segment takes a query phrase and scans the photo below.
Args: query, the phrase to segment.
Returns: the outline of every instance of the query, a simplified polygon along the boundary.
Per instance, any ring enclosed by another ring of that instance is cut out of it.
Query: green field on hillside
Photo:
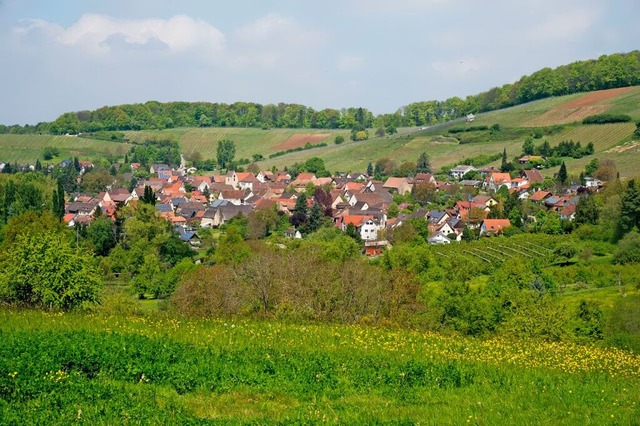
[[[126,132],[126,138],[134,142],[141,142],[148,139],[169,139],[179,141],[183,151],[187,156],[197,151],[205,158],[215,158],[218,140],[227,139],[233,140],[236,145],[236,159],[245,158],[251,159],[254,154],[260,154],[266,157],[284,148],[278,147],[295,135],[328,135],[317,143],[324,142],[331,145],[336,135],[340,134],[348,139],[349,131],[340,130],[310,129],[278,129],[266,130],[251,128],[190,128],[188,129],[177,129],[157,131]]]
[[[182,320],[166,317],[64,314],[0,310],[0,417],[10,424],[66,424],[82,421],[92,424],[186,423],[263,424],[301,423],[358,424],[396,423],[461,424],[633,424],[640,416],[637,396],[640,392],[640,357],[620,350],[533,341],[513,341],[502,339],[478,340],[419,332],[356,326],[292,324],[271,321],[223,320]]]
[[[60,152],[57,161],[72,157],[77,157],[81,160],[96,160],[107,155],[123,155],[130,149],[131,145],[126,143],[120,143],[70,136],[38,135],[21,135],[1,134],[0,139],[0,161],[8,162],[29,163],[33,164],[38,159],[43,160],[43,151],[45,147],[57,147]]]

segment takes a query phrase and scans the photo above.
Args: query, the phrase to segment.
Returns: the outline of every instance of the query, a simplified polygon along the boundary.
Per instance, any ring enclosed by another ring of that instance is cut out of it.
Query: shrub
[[[618,244],[618,246],[614,254],[614,263],[620,264],[633,263],[640,263],[640,235],[637,231],[632,231],[625,236]]]
[[[618,123],[631,122],[632,120],[630,116],[625,114],[598,114],[596,115],[592,115],[587,117],[583,119],[582,124],[601,124]]]

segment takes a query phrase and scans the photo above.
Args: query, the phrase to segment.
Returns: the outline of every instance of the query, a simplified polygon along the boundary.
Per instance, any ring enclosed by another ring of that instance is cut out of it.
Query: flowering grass
[[[640,416],[640,356],[622,351],[580,345],[497,339],[477,340],[412,331],[355,326],[298,324],[262,321],[183,320],[169,317],[84,315],[1,310],[0,315],[0,419],[10,419],[9,423],[65,423],[82,420],[92,424],[221,422],[233,424],[252,423],[333,423],[520,424],[542,423],[563,424],[633,424]]]

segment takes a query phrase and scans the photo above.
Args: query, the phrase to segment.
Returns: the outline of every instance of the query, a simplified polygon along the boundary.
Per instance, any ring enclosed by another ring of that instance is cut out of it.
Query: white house
[[[474,167],[470,165],[459,165],[451,169],[450,173],[452,177],[456,179],[460,179],[467,173],[471,171],[476,171],[475,167]]]

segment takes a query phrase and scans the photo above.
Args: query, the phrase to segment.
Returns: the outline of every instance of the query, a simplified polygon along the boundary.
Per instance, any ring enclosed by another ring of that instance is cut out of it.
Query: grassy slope
[[[160,131],[127,132],[126,137],[132,141],[139,142],[149,139],[171,139],[180,141],[183,151],[187,155],[197,151],[205,158],[215,158],[217,142],[223,139],[229,139],[234,141],[236,145],[236,159],[245,158],[251,159],[253,154],[261,154],[266,157],[280,149],[276,148],[293,135],[300,134],[331,134],[321,142],[332,143],[335,135],[341,134],[348,138],[349,132],[311,129],[281,129],[265,130],[250,128],[191,128],[189,129],[176,129]]]
[[[400,163],[404,161],[415,161],[422,151],[426,151],[430,156],[435,169],[454,163],[466,157],[471,157],[481,154],[496,154],[506,148],[510,157],[520,153],[523,140],[532,129],[521,131],[514,136],[497,136],[491,141],[459,145],[441,140],[440,135],[448,135],[447,130],[452,127],[466,124],[458,122],[437,126],[428,130],[359,142],[348,141],[349,132],[344,130],[278,129],[269,130],[234,128],[197,128],[156,131],[126,132],[127,138],[136,143],[148,139],[172,139],[180,142],[185,153],[200,152],[204,158],[215,158],[216,143],[223,138],[232,139],[236,144],[236,158],[252,158],[253,154],[260,154],[266,157],[279,150],[278,146],[295,134],[323,133],[332,135],[324,140],[329,146],[289,154],[259,163],[262,168],[283,167],[316,155],[323,158],[328,169],[332,171],[364,171],[368,163],[387,156]],[[640,158],[640,148],[636,146],[624,152],[610,152],[611,148],[631,141],[631,136],[635,127],[633,123],[596,126],[585,126],[576,123],[565,125],[562,131],[545,138],[552,144],[571,139],[584,145],[592,141],[596,148],[596,154],[579,160],[567,159],[568,172],[577,174],[593,158],[610,158],[615,161],[622,176],[633,176],[637,174],[637,163]],[[118,152],[128,149],[128,145],[60,136],[32,135],[0,135],[3,161],[32,161],[41,156],[42,150],[46,145],[57,145],[61,151],[61,157],[77,155],[81,158],[94,158],[106,152]],[[498,123],[505,129],[515,129],[555,107],[582,96],[582,93],[562,97],[546,99],[507,109],[478,115],[473,125],[492,125]],[[640,87],[636,87],[618,97],[600,102],[611,105],[607,112],[629,114],[636,120],[640,119]],[[347,140],[338,147],[332,143],[336,134],[342,134]],[[551,175],[557,170],[549,169],[544,172]]]
[[[407,161],[415,161],[422,151],[426,151],[430,156],[435,169],[475,155],[500,153],[505,147],[510,157],[519,154],[524,140],[523,136],[494,141],[461,145],[438,142],[437,135],[446,135],[449,128],[467,125],[460,121],[415,133],[411,136],[391,137],[360,142],[348,142],[338,147],[331,146],[311,151],[295,153],[260,163],[265,167],[275,166],[279,167],[302,161],[312,155],[316,155],[324,159],[329,170],[365,170],[368,163],[383,157],[390,157],[398,162]],[[592,141],[596,149],[595,155],[576,160],[566,159],[569,172],[577,174],[593,158],[610,158],[615,161],[622,176],[633,176],[637,174],[637,163],[640,159],[640,149],[636,147],[623,153],[606,152],[611,148],[630,141],[635,125],[631,123],[596,126],[584,126],[579,123],[565,125],[563,130],[545,138],[553,145],[563,140],[571,139],[584,145]],[[524,126],[526,122],[542,115],[550,109],[582,96],[582,93],[562,97],[546,99],[507,109],[478,115],[473,125],[492,125],[498,123],[504,128],[515,128]],[[603,101],[611,106],[607,112],[630,114],[634,120],[640,120],[640,87],[636,87],[626,93],[615,98]],[[545,172],[551,174],[558,170],[550,169]]]
[[[113,154],[123,154],[130,149],[130,144],[96,140],[77,137],[45,135],[0,135],[0,161],[24,163],[34,163],[39,158],[42,162],[42,157],[43,149],[48,146],[56,146],[60,151],[59,159],[67,158],[77,156],[81,160],[95,160],[103,156],[108,153]]]
[[[399,330],[354,326],[289,324],[253,321],[192,321],[163,318],[67,314],[63,315],[28,311],[16,312],[0,310],[0,417],[18,422],[67,424],[80,418],[92,424],[135,423],[139,421],[181,423],[197,419],[232,423],[313,423],[317,422],[363,424],[390,422],[441,424],[576,424],[633,423],[640,414],[635,396],[640,392],[640,357],[628,353],[585,346],[494,339],[485,341]]]

